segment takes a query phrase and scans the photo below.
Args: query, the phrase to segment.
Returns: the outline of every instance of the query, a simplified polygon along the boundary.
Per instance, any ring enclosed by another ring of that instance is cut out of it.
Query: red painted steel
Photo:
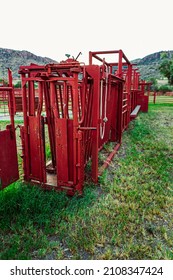
[[[17,154],[16,147],[16,142],[14,137],[14,133],[11,126],[7,126],[6,130],[0,131],[0,147],[4,147],[0,149],[0,189],[2,189],[19,179],[18,168]]]
[[[29,176],[34,180],[42,182],[45,182],[45,176],[44,155],[44,146],[43,141],[44,139],[42,131],[43,131],[43,117],[37,116],[29,116],[28,119],[28,136],[29,152],[28,156],[30,159],[30,163],[29,168],[30,166],[29,172]]]
[[[132,69],[132,65],[128,59],[125,55],[122,50],[112,50],[110,51],[104,51],[90,52],[89,57],[89,63],[92,64],[93,60],[94,59],[95,59],[101,62],[106,66],[108,70],[108,74],[113,74],[117,77],[123,80],[123,87],[122,106],[120,103],[118,107],[122,107],[122,128],[121,133],[127,128],[130,121],[130,111],[131,103],[130,105],[131,85]],[[108,55],[112,55],[113,61],[108,61],[102,56],[106,56]]]
[[[24,177],[26,181],[37,182],[46,188],[53,187],[57,189],[65,189],[69,194],[73,194],[75,191],[82,192],[83,185],[84,181],[85,167],[88,161],[91,160],[91,175],[94,182],[97,182],[99,171],[99,161],[98,159],[99,151],[108,141],[115,141],[117,146],[121,143],[122,129],[122,119],[123,79],[111,73],[105,62],[101,65],[84,65],[72,59],[66,61],[59,64],[52,64],[45,66],[37,66],[33,65],[20,67],[20,72],[22,80],[23,109],[24,113],[24,125],[21,129],[21,134],[23,150],[24,172]],[[47,127],[51,153],[51,162],[46,168],[46,154],[45,147],[46,145],[44,135],[45,126]],[[39,95],[38,108],[34,107],[35,97],[35,84],[39,83]],[[41,126],[41,121],[39,116],[43,113],[42,108],[44,100],[45,103],[46,115],[42,116],[44,125]]]
[[[24,175],[24,180],[39,185],[43,188],[47,189],[66,190],[69,195],[73,195],[76,191],[82,193],[85,177],[87,164],[90,162],[91,167],[90,172],[93,181],[97,183],[98,177],[109,164],[119,148],[121,144],[123,131],[127,129],[133,113],[136,107],[140,108],[144,112],[148,110],[148,97],[145,93],[145,89],[148,84],[140,80],[140,75],[136,66],[132,65],[121,49],[120,50],[89,52],[89,65],[85,65],[75,60],[70,58],[57,64],[21,66],[19,72],[21,75],[22,86],[21,90],[23,115],[24,123],[21,127],[22,152]],[[99,154],[100,150],[105,149],[105,144],[113,142],[113,149],[101,163],[99,160]],[[10,106],[11,114],[11,124],[14,129],[14,112],[22,108],[14,107],[14,97]],[[111,62],[109,56],[113,56]],[[2,142],[5,138],[2,134]],[[47,151],[50,150],[49,158]]]
[[[144,112],[148,112],[149,95],[149,91],[150,89],[151,83],[148,82],[148,83],[144,81],[140,81],[139,84],[139,88],[140,88],[139,90],[138,99],[137,101],[139,105],[140,103],[141,107],[141,111]],[[147,93],[148,91],[147,95],[145,94],[147,90]]]
[[[8,78],[9,82],[7,86],[1,86],[0,88],[0,92],[3,93],[5,92],[7,101],[8,101],[8,108],[10,117],[10,121],[9,125],[7,125],[5,130],[0,130],[0,183],[0,188],[2,189],[6,187],[10,184],[14,182],[19,179],[18,166],[17,154],[16,139],[14,121],[15,106],[14,99],[14,95],[12,81],[12,76],[11,71],[12,70],[8,69]]]

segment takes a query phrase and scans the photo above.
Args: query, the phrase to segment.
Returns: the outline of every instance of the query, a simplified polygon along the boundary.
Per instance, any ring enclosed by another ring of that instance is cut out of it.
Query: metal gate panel
[[[67,133],[68,145],[68,158],[69,156],[68,164],[69,164],[68,168],[69,174],[68,173],[69,177],[69,181],[74,181],[74,147],[73,130],[73,120],[69,120],[68,118],[67,123],[67,127],[68,135]]]
[[[61,181],[68,182],[68,149],[67,130],[67,119],[61,119],[57,118],[55,122],[56,143],[56,157],[57,171],[57,175],[58,181]]]
[[[145,95],[139,94],[138,97],[137,101],[138,105],[141,105],[141,111],[144,112],[148,112],[148,105],[149,97]]]
[[[12,131],[9,129],[5,129],[7,130],[0,131],[0,188],[2,189],[19,179],[18,166],[17,154],[16,141],[14,134],[12,137]]]
[[[118,84],[114,83],[112,83],[111,86],[111,91],[113,96],[112,101],[112,110],[113,114],[111,114],[111,131],[110,140],[113,141],[117,141],[117,131],[118,115],[118,96],[119,98],[118,93],[119,95],[118,88]]]
[[[29,148],[30,168],[30,176],[29,174],[30,179],[36,180],[41,182],[45,182],[46,180],[46,176],[45,157],[44,150],[43,131],[43,126],[42,128],[43,122],[43,117],[34,116],[30,116],[29,118],[28,116],[29,136]]]
[[[56,143],[56,155],[57,175],[57,180],[61,185],[61,182],[67,183],[69,182],[73,182],[75,177],[74,173],[74,168],[76,168],[74,164],[74,149],[73,128],[73,120],[61,119],[57,118],[55,121],[55,125]]]

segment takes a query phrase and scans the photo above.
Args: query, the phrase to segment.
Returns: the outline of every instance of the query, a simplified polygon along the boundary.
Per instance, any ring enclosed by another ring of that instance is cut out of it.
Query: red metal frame
[[[123,86],[124,80],[108,71],[105,62],[101,66],[95,65],[84,65],[74,60],[69,59],[59,64],[52,64],[42,67],[33,65],[19,68],[22,80],[23,111],[24,113],[24,125],[21,129],[21,134],[23,151],[24,171],[24,180],[40,184],[45,188],[66,189],[70,195],[76,191],[82,192],[84,179],[85,167],[90,159],[92,163],[91,172],[93,181],[97,182],[99,173],[98,158],[99,151],[107,142],[112,141],[117,143],[116,149],[121,144],[122,130],[122,110]],[[45,148],[44,127],[47,126],[49,134],[50,146],[52,157],[50,165],[46,167],[45,154]],[[38,107],[35,109],[35,84],[38,83],[39,93]],[[46,114],[44,117],[42,112],[43,100],[45,103]],[[102,169],[108,164],[104,163]]]
[[[134,118],[134,110],[139,106],[143,111],[147,111],[148,98],[145,94],[145,88],[148,84],[140,80],[138,69],[131,64],[125,55],[122,50],[114,51],[101,51],[89,53],[89,65],[85,65],[73,59],[68,59],[58,64],[49,64],[45,66],[41,66],[33,64],[29,66],[21,66],[19,72],[21,75],[22,86],[21,90],[23,115],[24,125],[20,127],[22,144],[22,152],[24,175],[24,180],[32,183],[41,185],[41,187],[47,189],[66,190],[68,194],[73,195],[76,191],[82,194],[85,176],[85,169],[89,161],[91,161],[91,177],[94,182],[98,182],[98,177],[108,165],[119,148],[121,144],[123,131],[127,128],[130,120]],[[11,128],[15,140],[14,125],[14,112],[18,111],[18,107],[15,107],[14,92],[13,86],[11,87],[10,104]],[[100,166],[99,159],[99,153],[105,146],[108,142],[113,142],[114,147],[112,151]],[[47,162],[46,148],[47,144],[47,137],[51,153],[51,159]],[[108,56],[113,54],[113,61],[110,62],[102,56]],[[98,64],[92,63],[95,58]]]
[[[103,63],[107,66],[109,70],[109,74],[116,75],[114,76],[118,77],[124,81],[123,91],[122,104],[122,129],[121,133],[127,128],[130,121],[131,102],[130,99],[131,94],[132,72],[132,65],[122,50],[113,50],[109,51],[100,51],[90,52],[89,55],[89,64],[91,65],[93,61],[93,58]],[[113,57],[113,61],[109,62],[104,58],[99,57],[102,55],[103,56],[112,55]]]

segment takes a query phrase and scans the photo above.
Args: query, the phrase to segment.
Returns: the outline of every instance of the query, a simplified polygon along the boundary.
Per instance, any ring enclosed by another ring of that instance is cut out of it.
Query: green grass
[[[172,106],[173,104],[173,96],[169,96],[164,95],[160,96],[156,96],[156,97],[155,105],[170,106],[168,105]],[[154,100],[154,97],[152,96],[149,97],[149,102],[152,104]]]
[[[93,185],[86,183],[83,196],[70,198],[63,193],[49,192],[44,191],[39,188],[25,185],[21,182],[14,184],[0,192],[0,225],[1,247],[0,259],[173,259],[173,235],[172,231],[173,225],[172,197],[173,177],[173,105],[151,104],[148,114],[140,113],[136,120],[131,122],[128,130],[124,133],[122,146],[107,170],[99,180],[100,185]]]

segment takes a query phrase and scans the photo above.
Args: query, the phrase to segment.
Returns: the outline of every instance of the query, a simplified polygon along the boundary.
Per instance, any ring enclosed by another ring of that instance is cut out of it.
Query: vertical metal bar
[[[56,164],[55,149],[55,138],[54,121],[53,116],[51,116],[51,110],[49,90],[49,86],[48,82],[44,82],[44,88],[45,104],[47,120],[48,129],[50,144],[51,153],[52,157],[52,164],[54,168]]]
[[[78,91],[78,111],[79,117],[78,115],[79,121],[79,123],[81,123],[82,115],[82,101],[81,97],[82,95],[81,86],[79,86]]]
[[[118,107],[117,105],[118,110],[117,115],[118,115],[117,124],[117,137],[118,143],[121,143],[122,138],[123,122],[122,108],[123,100],[123,84],[121,83],[119,83],[118,88]]]
[[[73,176],[74,182],[74,184],[77,184],[78,172],[78,165],[77,167],[78,161],[78,153],[80,153],[80,151],[78,149],[78,128],[79,124],[78,123],[78,75],[77,73],[73,73],[74,77],[74,81],[72,82],[73,94],[73,138],[74,136],[73,143],[73,150],[74,156],[73,154],[74,165],[74,169],[73,173],[74,177]]]
[[[70,86],[70,93],[71,107],[71,111],[70,109],[71,113],[71,116],[69,117],[73,118],[73,89],[71,85]]]
[[[59,118],[59,112],[58,108],[59,109],[56,98],[56,84],[54,82],[50,82],[50,102],[51,110],[53,113],[55,118]]]
[[[43,82],[39,82],[38,85],[38,92],[39,98],[38,102],[37,115],[39,115],[40,117],[43,107]]]
[[[154,105],[156,103],[156,99],[157,93],[158,92],[154,91],[154,96],[153,101]]]
[[[93,105],[92,107],[93,95],[93,84],[90,83],[90,86],[88,92],[88,97],[86,99],[85,104],[86,102],[85,114],[85,118],[83,126],[88,127],[92,127],[92,119],[93,121],[92,115],[94,114]],[[86,130],[84,136],[85,154],[85,162],[91,157],[92,143],[92,131],[88,130]]]
[[[69,105],[70,97],[69,95],[70,93],[69,89],[70,91],[70,85],[67,85],[67,92],[66,103],[67,101],[66,105],[67,115],[67,119],[71,118],[70,117],[70,113],[69,115],[70,109],[69,107],[70,103]]]
[[[55,82],[54,87],[55,101],[54,102],[56,103],[54,103],[57,113],[57,117],[60,118],[60,113],[59,104],[59,100],[58,95],[59,97],[59,88],[57,84]]]
[[[62,117],[63,118],[64,118],[64,114],[63,103],[62,90],[61,84],[59,84],[59,93],[60,103],[59,101],[60,106],[60,110]],[[64,84],[63,86],[63,91],[64,89]]]
[[[127,91],[127,100],[128,98],[127,103],[127,125],[128,125],[130,121],[131,105],[131,92],[132,76],[132,65],[130,65],[132,64],[128,65],[128,69],[127,74],[128,78]]]
[[[92,65],[92,52],[90,50],[89,55],[89,65]]]
[[[29,81],[28,84],[28,90],[29,94],[28,97],[29,105],[28,103],[29,109],[29,116],[35,116],[35,98],[34,85],[34,81]]]
[[[64,84],[63,97],[63,102],[64,100],[63,105],[63,110],[64,114],[63,112],[64,118],[66,118],[67,120],[68,116],[68,109],[67,104],[68,106],[67,101],[67,83],[65,80]]]
[[[119,50],[119,58],[118,65],[117,76],[121,78],[122,78],[122,64],[123,54],[122,50]]]
[[[22,132],[23,136],[23,141],[24,147],[23,145],[24,151],[24,159],[23,157],[24,163],[24,180],[28,181],[29,179],[30,172],[29,155],[29,141],[28,136],[29,138],[28,132],[29,134],[28,127],[28,123],[27,106],[28,102],[27,101],[27,90],[26,85],[25,74],[23,74],[21,75],[22,81],[22,98],[23,116],[24,124]],[[29,96],[29,93],[28,94]]]
[[[41,165],[41,176],[42,182],[46,183],[46,164],[45,159],[46,161],[45,150],[45,143],[44,126],[44,120],[42,116],[41,115],[43,107],[43,91],[44,87],[43,86],[43,82],[39,82],[38,85],[38,91],[39,99],[37,111],[37,115],[39,118],[39,123],[40,129],[39,127],[40,135],[39,141],[40,147]]]
[[[15,136],[15,130],[14,115],[14,93],[13,89],[10,89],[8,95],[9,93],[9,105],[10,121],[12,126],[13,136],[14,138]]]
[[[93,79],[93,97],[92,108],[94,113],[92,115],[92,121],[93,127],[95,127],[97,129],[92,132],[92,156],[91,154],[92,162],[92,178],[94,182],[97,182],[98,178],[98,160],[99,140],[99,131],[100,121],[99,114],[100,94],[100,67],[97,65],[92,65],[87,67],[87,71],[89,74]]]
[[[11,102],[13,107],[12,111],[13,115],[13,119],[12,122],[14,126],[14,116],[16,112],[16,107],[15,96],[13,82],[12,73],[11,69],[8,68],[8,79],[9,87],[10,87],[12,88],[11,93],[12,97],[11,95]]]

